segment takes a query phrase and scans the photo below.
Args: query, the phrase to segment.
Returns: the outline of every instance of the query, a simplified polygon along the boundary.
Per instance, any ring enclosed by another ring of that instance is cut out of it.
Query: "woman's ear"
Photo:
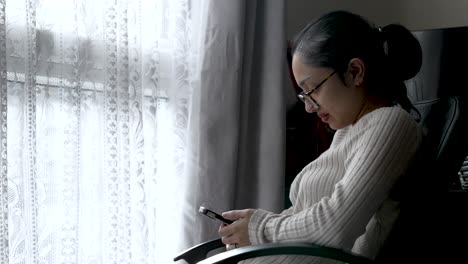
[[[348,65],[348,70],[351,75],[352,79],[352,83],[353,82],[355,86],[360,86],[363,84],[365,72],[365,65],[363,61],[361,59],[357,58],[352,58],[354,59],[351,59]]]

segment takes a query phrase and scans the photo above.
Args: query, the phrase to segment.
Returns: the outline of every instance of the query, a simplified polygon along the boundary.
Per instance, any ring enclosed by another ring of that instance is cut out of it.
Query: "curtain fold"
[[[285,97],[287,82],[285,25],[285,2],[280,0],[270,1],[208,1],[206,8],[209,15],[203,23],[207,33],[201,41],[203,53],[200,60],[201,73],[199,89],[194,90],[191,112],[201,113],[189,120],[190,142],[190,157],[187,161],[187,173],[189,173],[181,214],[181,226],[184,231],[181,236],[179,246],[181,250],[203,241],[217,237],[218,223],[200,215],[197,211],[199,206],[205,206],[221,212],[233,209],[260,208],[278,212],[284,208],[285,114]]]
[[[9,254],[8,231],[8,192],[7,185],[8,187],[7,148],[7,83],[6,74],[7,76],[6,65],[7,65],[5,56],[0,55],[0,263],[7,263]],[[6,29],[4,25],[6,24],[5,9],[5,0],[0,0],[0,54],[6,54]]]

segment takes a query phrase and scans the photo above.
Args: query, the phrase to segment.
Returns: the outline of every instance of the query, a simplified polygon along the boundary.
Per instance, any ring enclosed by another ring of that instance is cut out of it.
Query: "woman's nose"
[[[313,105],[312,103],[307,100],[305,102],[305,111],[309,113],[313,113],[317,111],[316,110]]]

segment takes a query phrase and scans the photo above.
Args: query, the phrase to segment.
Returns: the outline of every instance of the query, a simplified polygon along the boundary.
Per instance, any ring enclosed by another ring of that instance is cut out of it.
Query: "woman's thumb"
[[[229,211],[222,213],[222,216],[227,219],[232,220],[234,221],[244,217],[244,214],[242,210],[231,210],[233,211]]]

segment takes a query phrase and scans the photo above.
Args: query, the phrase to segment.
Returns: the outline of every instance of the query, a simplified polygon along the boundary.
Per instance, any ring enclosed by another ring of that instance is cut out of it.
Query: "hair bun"
[[[394,75],[394,77],[402,81],[408,80],[416,75],[420,70],[422,63],[422,50],[419,42],[410,31],[401,25],[391,24],[384,27],[380,30],[383,34],[383,44],[385,47],[389,64],[389,69]]]

